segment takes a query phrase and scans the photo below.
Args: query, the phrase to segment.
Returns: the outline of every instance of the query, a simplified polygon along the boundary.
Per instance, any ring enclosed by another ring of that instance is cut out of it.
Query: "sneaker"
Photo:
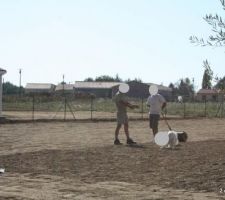
[[[127,144],[132,145],[132,144],[136,144],[136,142],[135,142],[130,138],[128,139],[127,140]]]
[[[122,143],[118,140],[120,139],[115,139],[114,141],[114,145],[122,145]]]

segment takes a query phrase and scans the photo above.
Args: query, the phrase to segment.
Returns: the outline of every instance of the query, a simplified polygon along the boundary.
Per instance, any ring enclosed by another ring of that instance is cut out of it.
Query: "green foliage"
[[[86,82],[93,82],[95,80],[93,78],[89,77],[83,80]]]
[[[93,81],[100,82],[122,82],[122,80],[117,73],[115,78],[107,75],[102,75],[95,78],[95,81],[93,78],[89,77],[84,80],[84,81],[93,82]]]
[[[212,87],[213,71],[212,71],[210,66],[207,60],[205,61],[203,61],[203,66],[205,70],[204,71],[202,82],[202,89],[211,89]]]
[[[116,74],[116,76],[114,80],[116,82],[122,82],[122,79],[120,78],[118,74]]]
[[[209,35],[208,39],[206,41],[202,38],[198,38],[197,36],[192,36],[189,38],[191,42],[192,43],[203,46],[225,46],[225,22],[223,18],[222,20],[222,17],[216,14],[217,15],[208,14],[210,15],[206,15],[203,19],[212,27],[212,30],[213,34]],[[225,0],[220,0],[220,1],[225,11]]]
[[[21,91],[21,94],[24,93],[24,89],[22,86],[21,88],[17,86],[12,84],[13,83],[8,82],[4,82],[6,83],[3,83],[3,94],[8,94],[10,95],[15,94],[19,94]]]
[[[180,83],[178,87],[178,94],[185,97],[193,98],[194,92],[194,87],[189,78],[184,78],[186,79],[182,79],[181,78]]]
[[[171,116],[190,117],[216,117],[219,107],[219,103],[217,102],[191,102],[181,103],[173,102],[169,102],[167,105],[167,115]]]
[[[114,82],[115,81],[113,77],[106,75],[101,75],[103,76],[96,77],[95,81],[100,82]]]
[[[217,84],[215,86],[216,89],[225,90],[225,75],[223,78],[219,78],[217,81]]]
[[[132,80],[133,79],[128,78],[128,79],[124,81],[127,83],[132,81],[136,82],[141,83],[143,82],[140,78],[136,78]]]
[[[23,97],[15,96],[9,95],[11,96],[3,96],[3,111],[21,111],[30,113],[30,117],[32,117],[32,110],[34,107],[34,112],[46,112],[48,113],[47,117],[51,118],[57,114],[58,112],[62,114],[65,108],[65,102],[64,98],[60,98],[54,97],[50,98],[36,97],[34,99],[31,97]],[[172,102],[167,102],[167,116],[188,117],[216,117],[219,110],[220,102],[186,102],[182,103]],[[105,99],[101,98],[95,99],[82,99],[72,98],[67,100],[67,102],[70,106],[76,117],[79,119],[79,113],[82,117],[86,113],[88,118],[88,113],[91,114],[91,108],[94,112],[94,116],[96,117],[95,114],[99,113],[97,118],[105,118],[110,115],[111,116],[115,116],[116,111],[116,107],[114,102],[110,99]],[[146,99],[130,99],[129,100],[132,104],[139,105],[139,109],[128,109],[128,115],[131,116],[134,114],[139,118],[143,117],[143,113],[147,118],[148,109],[146,105]],[[67,112],[70,112],[68,105],[67,107]]]
[[[183,78],[179,80],[180,81],[175,84],[172,83],[171,82],[169,86],[172,90],[172,95],[173,97],[182,96],[186,98],[188,99],[186,100],[189,100],[193,98],[194,92],[194,86],[193,82],[191,82],[189,78],[186,77],[186,78],[183,79]]]
[[[100,82],[122,82],[124,81],[118,76],[120,75],[116,74],[115,78],[108,75],[103,75],[99,76],[94,79],[90,77],[89,77],[85,79],[84,80],[84,81],[91,82],[95,82],[93,81]],[[123,82],[125,82],[127,83],[133,81],[137,82],[142,83],[142,80],[139,78],[132,79],[128,78],[128,79]]]

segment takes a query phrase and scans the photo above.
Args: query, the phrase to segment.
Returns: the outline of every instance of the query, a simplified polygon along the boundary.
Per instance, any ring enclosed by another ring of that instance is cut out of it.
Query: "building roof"
[[[49,83],[27,83],[25,89],[43,89],[47,90],[48,89],[52,89],[53,86],[54,88],[54,85]]]
[[[217,90],[213,89],[201,89],[196,93],[199,94],[218,94]]]
[[[75,88],[87,88],[98,89],[96,88],[101,89],[109,89],[113,87],[117,86],[121,84],[121,82],[96,82],[94,81],[92,82],[76,81],[75,84]],[[157,85],[159,90],[170,91],[172,91],[172,89],[168,87],[161,85],[154,84],[155,85]],[[143,84],[150,85],[148,86],[152,85],[154,83],[141,83]]]
[[[61,84],[61,83],[57,85],[55,89],[55,91],[64,90],[65,90],[69,91],[74,89],[75,85],[73,84]]]
[[[120,84],[120,82],[90,82],[76,81],[75,84],[75,88],[85,88],[100,89],[109,89]]]

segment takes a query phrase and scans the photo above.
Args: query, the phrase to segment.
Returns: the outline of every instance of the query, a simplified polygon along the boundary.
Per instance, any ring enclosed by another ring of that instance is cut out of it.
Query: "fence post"
[[[206,102],[207,102],[205,97],[205,103],[204,116],[207,117],[207,111]]]
[[[186,104],[187,103],[183,102],[184,105],[183,110],[184,108],[184,112],[183,115],[185,119],[186,116]]]
[[[67,107],[66,109],[67,101],[66,97],[64,97],[64,122],[66,119],[66,111]]]
[[[34,113],[35,107],[34,106],[35,102],[35,98],[33,94],[32,99],[32,119],[34,122]]]
[[[91,97],[91,121],[93,118],[93,97]]]
[[[143,108],[143,104],[144,100],[142,96],[142,102],[141,109],[142,119],[143,121],[143,115],[144,111]]]
[[[222,104],[221,117],[222,119],[224,116],[224,93],[222,93],[223,97],[222,95]]]

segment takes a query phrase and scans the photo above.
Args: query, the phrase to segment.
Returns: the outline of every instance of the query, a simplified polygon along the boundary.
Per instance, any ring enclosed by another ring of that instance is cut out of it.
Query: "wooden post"
[[[34,106],[35,102],[35,98],[33,94],[32,99],[32,119],[34,122],[34,116],[35,104]]]
[[[93,97],[91,95],[91,121],[93,118]]]
[[[0,117],[2,117],[2,74],[3,76],[6,72],[7,71],[0,68]]]
[[[205,97],[205,104],[204,115],[206,118],[207,114],[207,106],[206,108],[207,101]]]
[[[67,106],[66,108],[67,105],[67,101],[66,103],[67,100],[65,96],[64,99],[64,122],[66,119],[66,112]]]
[[[183,115],[185,119],[186,116],[186,106],[185,102],[183,102],[184,106],[184,112]]]

